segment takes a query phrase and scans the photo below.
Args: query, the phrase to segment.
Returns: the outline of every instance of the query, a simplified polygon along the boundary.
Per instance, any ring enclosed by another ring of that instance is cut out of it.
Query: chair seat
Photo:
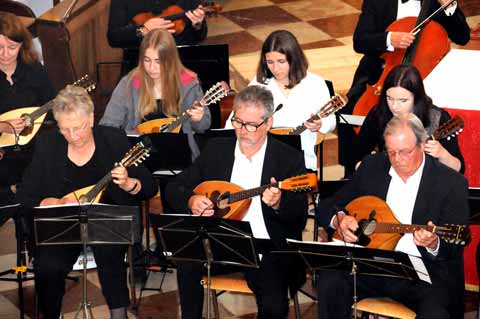
[[[211,276],[211,289],[219,291],[225,291],[245,293],[253,293],[248,286],[246,280],[242,274],[230,274],[228,275],[219,275]],[[207,278],[205,275],[203,278],[204,288],[207,288]]]
[[[366,298],[357,303],[357,310],[374,314],[378,314],[384,316],[403,319],[413,319],[416,317],[416,313],[407,307],[400,303],[389,298]]]

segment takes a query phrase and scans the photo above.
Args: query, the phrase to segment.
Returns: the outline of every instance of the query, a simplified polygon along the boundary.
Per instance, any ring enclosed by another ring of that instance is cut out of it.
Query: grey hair
[[[428,135],[420,119],[413,113],[403,114],[404,115],[395,116],[388,122],[384,131],[383,136],[384,140],[388,136],[394,135],[401,129],[406,127],[410,128],[413,132],[416,139],[416,144],[418,145],[425,142],[428,137]]]
[[[59,92],[53,103],[52,111],[56,120],[59,113],[68,113],[66,114],[74,113],[78,114],[78,113],[82,112],[86,115],[90,115],[94,110],[94,105],[87,91],[83,88],[79,86],[72,85],[68,85]]]
[[[244,107],[263,108],[264,112],[262,119],[265,120],[272,116],[274,112],[274,107],[273,96],[271,92],[267,89],[261,86],[257,85],[248,86],[237,94],[234,100],[233,112],[235,113],[240,106]]]

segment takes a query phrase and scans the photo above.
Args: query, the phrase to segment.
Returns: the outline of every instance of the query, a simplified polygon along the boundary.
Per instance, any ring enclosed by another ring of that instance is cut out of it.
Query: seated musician
[[[235,114],[231,120],[235,130],[236,138],[220,138],[210,141],[192,166],[185,170],[166,187],[166,198],[178,213],[190,213],[194,215],[210,216],[214,213],[212,201],[206,196],[193,193],[193,189],[202,182],[210,180],[229,181],[242,187],[248,189],[289,177],[301,174],[305,169],[302,153],[266,135],[273,124],[273,97],[269,91],[259,86],[249,86],[235,96],[233,109]],[[306,221],[307,212],[306,195],[298,193],[283,192],[276,187],[266,188],[261,197],[254,197],[246,215],[242,220],[249,221],[256,238],[271,239],[275,248],[286,249],[286,237],[300,240]],[[258,318],[288,318],[288,288],[294,289],[303,283],[305,279],[303,269],[294,263],[288,258],[266,252],[263,256],[259,269],[251,270],[245,272],[248,285],[255,295],[258,308]],[[202,318],[203,297],[203,287],[200,283],[203,273],[204,267],[196,263],[178,263],[177,276],[182,314],[182,319],[193,318],[197,319]]]
[[[422,35],[422,32],[414,36],[411,32],[411,27],[394,31],[387,31],[388,27],[397,20],[408,17],[418,17],[421,11],[422,6],[426,7],[425,16],[428,16],[437,10],[441,5],[445,4],[450,0],[428,0],[424,1],[412,0],[407,1],[399,0],[378,1],[374,0],[364,0],[361,13],[353,35],[353,46],[355,51],[363,55],[356,70],[351,87],[348,92],[349,102],[341,113],[351,114],[355,105],[366,89],[368,84],[373,85],[378,81],[383,71],[385,60],[380,56],[386,52],[391,52],[405,49],[411,46],[415,39]],[[458,1],[454,1],[431,19],[440,24],[446,31],[450,40],[459,45],[466,45],[470,38],[470,30],[463,12]],[[343,125],[338,127],[339,141],[339,158],[340,164],[346,166],[346,176],[354,171],[356,160],[351,144],[355,137],[353,130],[350,126]]]
[[[99,124],[121,128],[129,133],[134,132],[136,127],[143,122],[159,118],[176,117],[186,110],[192,118],[182,124],[182,132],[188,134],[193,157],[198,156],[199,150],[193,138],[193,132],[202,132],[210,128],[211,118],[209,109],[201,106],[198,102],[204,96],[196,74],[184,67],[180,61],[177,49],[171,35],[166,30],[153,30],[144,38],[140,47],[139,65],[120,81],[113,93]]]
[[[467,182],[464,176],[441,164],[424,151],[427,134],[420,120],[413,113],[391,118],[384,131],[385,151],[365,158],[350,182],[330,198],[320,202],[317,213],[318,219],[322,225],[336,228],[347,242],[355,242],[359,239],[354,233],[358,228],[358,223],[354,217],[337,210],[358,197],[365,195],[373,195],[385,200],[395,216],[402,224],[438,225],[451,224],[467,224],[469,216],[467,197]],[[418,318],[463,318],[464,284],[463,261],[463,248],[447,242],[428,230],[422,229],[402,236],[395,249],[413,255],[421,257],[431,278],[431,284],[418,280],[413,281],[384,277],[358,276],[357,289],[359,300],[368,297],[389,297],[401,302],[416,312]],[[351,318],[353,287],[353,280],[351,274],[332,271],[321,271],[319,281],[319,319],[343,319]]]
[[[305,156],[306,167],[311,170],[317,171],[317,160],[314,150],[318,132],[325,134],[331,132],[335,127],[335,118],[333,114],[321,119],[307,122],[311,115],[317,113],[320,109],[330,98],[329,91],[324,79],[320,76],[308,71],[308,60],[294,35],[287,30],[278,30],[271,33],[263,43],[260,60],[258,65],[256,78],[250,82],[250,85],[262,85],[273,93],[275,107],[282,103],[283,107],[274,113],[274,119],[275,127],[296,127],[304,123],[307,129],[300,135],[302,146]],[[227,119],[226,128],[233,128]]]
[[[107,37],[109,44],[113,47],[124,48],[124,67],[127,72],[136,66],[138,61],[138,48],[143,38],[151,31],[158,29],[168,30],[169,32],[173,32],[174,26],[173,21],[157,17],[164,10],[172,5],[176,5],[185,11],[185,29],[180,33],[175,35],[175,41],[177,45],[190,45],[197,44],[201,41],[206,38],[208,30],[204,12],[199,0],[146,0],[142,1],[122,0],[111,0]],[[141,25],[137,25],[133,20],[136,15],[142,13],[152,13],[156,16],[149,19]]]
[[[31,35],[17,16],[6,12],[0,12],[0,115],[7,112],[23,107],[40,106],[54,98],[55,92],[44,67],[40,64],[38,54],[33,50],[32,39]],[[4,148],[6,153],[0,165],[0,206],[10,203],[13,198],[12,190],[16,190],[14,185],[20,180],[24,168],[28,164],[28,160],[24,161],[9,155],[13,155],[8,148]],[[26,122],[19,114],[16,118],[0,119],[0,135],[5,134],[19,133],[25,128]]]
[[[153,196],[158,189],[148,170],[142,165],[126,168],[116,164],[124,157],[129,148],[129,142],[124,132],[114,128],[94,125],[94,105],[87,92],[82,88],[70,85],[59,93],[54,102],[53,113],[58,123],[59,130],[50,132],[38,137],[33,160],[25,172],[17,198],[19,202],[27,208],[37,206],[71,204],[77,203],[77,196],[63,199],[63,196],[83,187],[95,184],[110,171],[114,181],[108,185],[103,196],[105,203],[125,205],[138,205],[139,201]],[[78,245],[64,246],[38,246],[35,251],[34,262],[36,285],[40,308],[45,319],[58,319],[61,311],[63,296],[65,292],[65,279],[75,263],[82,248]],[[92,248],[97,265],[102,290],[110,310],[112,319],[127,319],[126,308],[129,304],[129,292],[127,288],[125,258],[127,246],[107,245],[96,245]]]
[[[357,160],[359,161],[366,155],[375,150],[383,151],[385,145],[382,135],[388,121],[394,116],[409,113],[415,114],[421,121],[430,137],[439,127],[450,119],[448,112],[433,105],[431,98],[426,94],[421,76],[417,69],[413,66],[400,64],[393,68],[387,76],[384,82],[378,104],[369,112],[361,128],[357,141]],[[444,138],[439,141],[430,139],[425,142],[425,152],[431,156],[438,159],[441,163],[457,171],[464,172],[464,161],[456,138],[452,138],[448,139]]]

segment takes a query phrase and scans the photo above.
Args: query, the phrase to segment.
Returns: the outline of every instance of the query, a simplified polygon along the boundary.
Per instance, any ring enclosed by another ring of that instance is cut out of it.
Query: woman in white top
[[[285,30],[278,30],[270,34],[263,44],[256,77],[249,85],[262,85],[269,89],[273,94],[275,106],[283,104],[282,108],[275,112],[273,123],[274,127],[296,127],[304,123],[307,129],[301,135],[302,148],[305,155],[305,164],[308,169],[317,170],[317,162],[314,150],[317,134],[319,132],[324,134],[332,131],[336,125],[335,116],[331,115],[313,122],[305,122],[315,113],[330,99],[329,91],[324,79],[318,75],[308,72],[308,61],[297,40],[293,34]],[[231,128],[231,121],[232,113],[226,123],[226,128]]]

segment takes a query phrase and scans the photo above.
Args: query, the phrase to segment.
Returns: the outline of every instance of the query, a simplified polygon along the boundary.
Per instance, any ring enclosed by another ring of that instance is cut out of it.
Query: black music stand
[[[0,272],[0,281],[15,281],[18,285],[18,296],[19,302],[20,318],[23,319],[25,314],[23,287],[23,282],[31,280],[35,278],[26,276],[27,273],[33,273],[32,269],[27,268],[27,251],[25,241],[26,241],[20,214],[19,215],[20,204],[16,204],[0,207],[0,226],[2,226],[8,219],[13,218],[15,223],[16,239],[16,266],[10,268],[11,269]],[[1,278],[7,275],[11,275],[16,274],[16,278]]]
[[[255,247],[254,240],[249,222],[210,217],[204,217],[188,215],[162,215],[160,218],[160,225],[158,228],[163,249],[168,259],[175,261],[190,261],[204,264],[207,270],[207,294],[208,298],[207,307],[207,318],[210,318],[211,284],[211,265],[214,264],[236,266],[247,268],[259,268],[259,262]]]
[[[75,316],[77,319],[81,312],[84,319],[88,319],[93,318],[90,302],[87,299],[87,264],[86,245],[132,245],[135,240],[135,224],[138,223],[138,207],[132,206],[122,206],[98,204],[88,204],[84,205],[69,205],[37,207],[33,209],[34,223],[34,232],[36,245],[40,246],[55,245],[83,245],[83,288],[82,301]]]
[[[290,253],[298,254],[305,263],[308,269],[312,271],[327,270],[348,272],[353,276],[354,296],[353,294],[354,318],[357,318],[357,311],[356,307],[357,299],[357,275],[396,278],[410,280],[419,279],[420,271],[415,270],[410,257],[406,253],[394,251],[366,248],[349,244],[333,245],[316,242],[304,242],[293,240],[287,240],[289,247],[289,251],[278,251],[273,253]]]

